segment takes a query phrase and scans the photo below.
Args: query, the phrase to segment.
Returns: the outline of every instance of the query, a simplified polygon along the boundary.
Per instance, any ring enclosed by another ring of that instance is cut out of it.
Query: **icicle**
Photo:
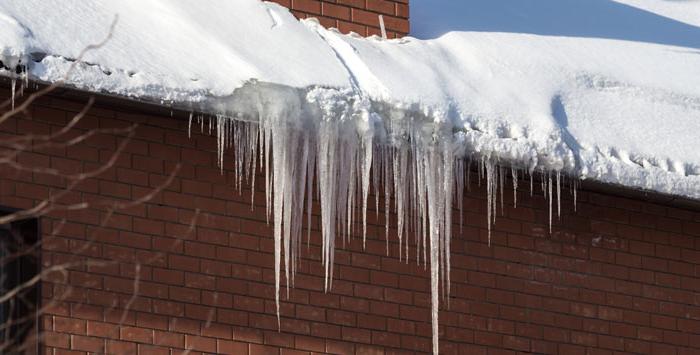
[[[504,172],[503,167],[499,167],[499,179],[500,199],[501,215],[504,215],[504,184],[505,176]]]
[[[22,80],[21,83],[19,96],[23,96],[25,88],[28,88],[29,84],[29,76],[27,71],[26,68],[25,69],[20,75]]]
[[[540,172],[541,177],[541,181],[540,186],[541,184],[541,189],[545,197],[545,199],[549,199],[550,195],[547,194],[547,179],[545,179],[545,173],[544,169],[541,169]],[[546,172],[549,173],[549,171]]]
[[[221,115],[217,115],[216,120],[216,129],[218,138],[217,141],[217,152],[218,164],[222,173],[224,168],[223,164],[224,158],[224,152],[226,147],[226,143],[227,119]]]
[[[366,245],[367,225],[367,212],[369,191],[370,179],[373,156],[373,142],[371,137],[365,137],[362,143],[361,172],[362,207],[362,229],[363,251]]]
[[[271,132],[266,129],[261,129],[261,134],[263,135],[262,142],[263,140],[264,158],[265,174],[266,208],[266,218],[268,225],[270,218],[272,211],[272,194],[273,192],[271,182],[270,170],[270,166],[272,162],[270,158],[271,143]]]
[[[561,194],[560,179],[560,175],[561,175],[559,170],[557,170],[556,175],[556,180],[557,190],[556,188],[557,196],[557,214],[560,219],[561,216]]]
[[[487,218],[488,240],[488,245],[491,246],[491,234],[492,226],[495,222],[497,207],[497,198],[496,200],[498,183],[498,169],[496,169],[496,165],[490,159],[486,161],[482,161],[482,165],[484,165],[486,177],[487,193]]]
[[[464,160],[460,159],[461,160],[457,160],[455,169],[456,191],[455,195],[457,202],[459,214],[460,235],[463,235],[463,203],[465,180],[465,171]],[[470,172],[466,171],[467,177]]]
[[[451,290],[451,278],[450,274],[451,266],[451,250],[452,228],[452,213],[454,182],[454,170],[455,166],[452,145],[444,141],[443,158],[444,169],[442,178],[444,187],[443,194],[443,210],[441,214],[443,217],[443,224],[446,230],[443,232],[444,246],[443,256],[444,272],[443,276],[446,287],[445,296],[445,302],[449,307],[449,297]]]
[[[515,168],[511,168],[512,181],[513,187],[513,207],[517,209],[517,198],[518,178],[518,173],[516,169]]]
[[[375,148],[376,152],[373,156],[374,158],[372,162],[372,185],[374,186],[375,206],[376,218],[379,219],[379,189],[380,181],[379,183],[381,168],[379,164],[382,160],[383,154],[383,150],[380,148]]]
[[[438,312],[441,298],[448,306],[451,287],[451,250],[453,204],[460,210],[460,234],[463,229],[463,210],[465,187],[470,188],[471,159],[477,159],[475,172],[479,185],[485,177],[487,200],[487,225],[489,246],[500,202],[501,214],[505,213],[505,181],[508,167],[499,165],[497,156],[469,156],[467,162],[458,156],[452,129],[406,116],[398,120],[384,122],[386,131],[379,135],[367,129],[367,106],[361,110],[334,107],[327,112],[323,107],[305,107],[295,91],[286,104],[258,102],[255,122],[239,121],[244,115],[233,119],[223,115],[208,118],[209,130],[217,136],[217,160],[223,172],[224,152],[231,147],[234,151],[234,183],[241,192],[244,180],[252,182],[250,206],[254,205],[255,178],[258,171],[265,171],[266,219],[272,224],[274,247],[275,302],[279,327],[280,290],[283,271],[287,295],[293,287],[303,241],[304,212],[306,214],[306,239],[309,246],[311,236],[313,198],[317,195],[320,206],[321,262],[324,269],[324,290],[332,289],[334,260],[337,239],[342,238],[342,243],[351,243],[353,237],[358,236],[361,222],[363,249],[367,238],[367,212],[371,185],[374,185],[376,215],[379,220],[380,192],[384,202],[386,245],[389,254],[391,214],[395,212],[399,260],[409,262],[409,243],[415,243],[417,264],[422,263],[430,274],[433,351],[438,354]],[[549,204],[549,228],[551,234],[554,191],[551,173],[540,168],[542,191]],[[200,129],[204,133],[205,116],[189,114],[187,137],[191,137],[193,120],[199,119]],[[513,206],[517,208],[518,170],[511,167],[513,190]],[[556,171],[557,213],[561,215],[561,171]],[[530,176],[530,193],[533,194],[535,167],[526,171]],[[307,119],[307,114],[312,117],[321,112],[321,119]],[[359,130],[356,123],[361,121],[365,126]],[[574,182],[574,201],[576,205],[576,182]],[[391,139],[379,141],[385,135]]]
[[[191,138],[191,130],[193,117],[193,113],[191,112],[190,111],[188,122],[188,138]]]
[[[315,162],[314,160],[315,154],[310,154],[308,158],[309,160],[307,164],[307,198],[307,247],[310,246],[312,208],[313,200],[313,175]]]
[[[438,280],[438,248],[434,245],[438,241],[432,239],[435,232],[431,231],[431,309],[432,331],[433,354],[439,354],[439,322],[438,315],[439,311]]]
[[[547,184],[546,182],[547,191],[546,193],[548,202],[549,210],[549,231],[551,235],[552,229],[552,199],[553,201],[552,194],[552,183],[551,172],[548,172],[547,175]]]
[[[384,208],[385,216],[385,237],[388,243],[389,236],[390,220],[390,205],[391,195],[390,186],[391,188],[389,176],[391,175],[390,171],[391,165],[385,161],[383,165],[384,165],[384,199],[385,204]],[[390,152],[385,155],[385,159],[387,159],[391,156]]]
[[[15,106],[15,94],[16,80],[13,76],[12,78],[11,81],[11,109],[14,110]]]

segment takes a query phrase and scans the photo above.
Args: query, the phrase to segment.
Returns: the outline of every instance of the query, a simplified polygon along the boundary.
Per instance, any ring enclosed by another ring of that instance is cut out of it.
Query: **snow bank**
[[[297,22],[285,8],[255,0],[213,1],[206,7],[191,1],[47,1],[7,0],[0,3],[0,59],[8,77],[23,69],[32,80],[59,82],[85,46],[102,41],[114,16],[119,18],[111,39],[101,48],[87,53],[64,83],[79,89],[133,97],[209,114],[219,140],[219,160],[223,164],[224,150],[233,147],[238,176],[252,178],[252,171],[264,165],[269,216],[274,226],[276,283],[279,292],[283,263],[288,286],[292,284],[302,232],[304,206],[310,206],[314,178],[319,186],[326,288],[332,284],[334,241],[366,232],[353,230],[356,220],[364,226],[370,186],[394,197],[392,209],[398,212],[398,239],[415,236],[419,254],[411,257],[430,264],[434,330],[436,351],[438,294],[449,295],[451,205],[459,205],[468,162],[477,163],[488,188],[489,226],[493,223],[505,176],[542,175],[542,188],[552,210],[557,210],[564,175],[700,199],[700,154],[696,132],[700,131],[700,25],[700,1],[607,0],[500,0],[482,1],[414,0],[411,8],[414,36],[396,40],[366,39],[322,28],[314,21]],[[355,217],[355,206],[365,212]]]

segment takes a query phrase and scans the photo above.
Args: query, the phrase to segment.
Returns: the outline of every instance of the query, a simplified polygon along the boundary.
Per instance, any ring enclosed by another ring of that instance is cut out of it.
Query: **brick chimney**
[[[409,33],[409,0],[270,0],[291,9],[293,14],[299,18],[316,17],[324,26],[337,28],[342,32],[347,33],[352,31],[364,36],[381,35],[379,20],[379,15],[383,16],[388,38],[402,37]]]

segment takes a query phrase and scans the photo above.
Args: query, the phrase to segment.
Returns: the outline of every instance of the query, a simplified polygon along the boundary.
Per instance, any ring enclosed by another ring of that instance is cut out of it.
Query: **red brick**
[[[217,351],[217,344],[215,339],[198,336],[190,335],[185,335],[185,348],[199,351],[208,352],[212,353]]]
[[[51,331],[46,331],[43,335],[43,340],[45,345],[47,346],[65,348],[70,348],[70,335],[63,333],[58,333]]]
[[[86,321],[79,319],[75,319],[60,317],[54,317],[54,330],[58,332],[68,333],[73,334],[86,334]]]
[[[278,355],[279,353],[279,348],[275,347],[255,344],[250,344],[249,347],[249,354],[252,355]]]
[[[115,340],[107,340],[107,352],[115,354],[131,354],[136,353],[137,349],[137,343],[119,341]]]
[[[323,15],[338,19],[349,20],[350,18],[350,8],[344,6],[340,6],[330,3],[324,2],[320,5],[323,7],[321,11]]]
[[[120,339],[123,340],[139,342],[144,343],[153,343],[153,329],[148,329],[132,327],[122,327],[120,330]]]
[[[337,3],[345,5],[348,5],[353,7],[362,8],[365,6],[365,0],[337,0]]]
[[[390,237],[390,255],[385,255],[383,216],[371,217],[366,250],[357,239],[336,251],[334,287],[325,294],[320,256],[319,206],[314,207],[311,246],[303,248],[295,286],[288,297],[282,280],[280,333],[275,315],[272,229],[266,220],[263,175],[258,173],[254,212],[249,208],[250,186],[244,186],[242,196],[234,189],[230,164],[222,175],[216,164],[215,139],[203,133],[187,139],[186,118],[140,114],[125,116],[116,110],[104,109],[100,115],[91,116],[85,127],[122,127],[132,122],[147,123],[114,168],[83,186],[65,200],[99,202],[139,197],[163,182],[176,162],[185,163],[176,180],[151,201],[116,213],[101,227],[105,209],[55,213],[43,218],[42,262],[46,265],[80,261],[65,274],[51,273],[42,282],[42,295],[47,308],[41,324],[46,330],[44,343],[49,351],[140,353],[178,352],[190,347],[192,352],[253,353],[405,353],[430,351],[429,273],[414,261],[415,249],[412,243],[409,264],[397,259],[395,234]],[[506,353],[516,352],[613,354],[617,352],[692,353],[699,342],[700,320],[700,242],[696,241],[700,213],[634,199],[581,191],[578,213],[564,216],[551,237],[546,228],[546,208],[541,195],[534,198],[520,193],[518,209],[507,209],[505,219],[497,223],[491,246],[486,243],[483,188],[474,187],[465,197],[465,235],[453,238],[451,304],[441,303],[441,343],[443,352]],[[309,8],[297,13],[307,17],[319,8],[322,22],[362,33],[377,33],[377,13],[384,12],[387,25],[408,15],[407,2],[338,0],[330,2],[295,2]],[[106,136],[80,147],[26,154],[21,162],[70,170],[93,168],[110,156],[121,137]],[[0,199],[13,207],[27,207],[66,184],[46,177],[4,173],[0,178]],[[13,124],[37,131],[57,129],[54,120],[73,115],[67,102],[51,100],[60,113],[35,124],[29,120]],[[141,265],[138,297],[132,299],[136,263]],[[365,24],[351,23],[351,12],[366,15]],[[194,230],[188,230],[196,208],[201,209]],[[18,128],[0,126],[1,131],[14,135]]]
[[[316,0],[292,0],[292,9],[297,10],[308,13],[317,14],[321,14],[321,2]]]
[[[395,4],[393,1],[381,0],[374,0],[372,1],[367,1],[367,9],[373,11],[381,13],[387,15],[395,15]]]
[[[185,347],[184,346],[184,335],[171,332],[159,331],[154,331],[154,344],[162,346],[181,348]]]
[[[105,344],[105,340],[101,338],[76,335],[71,335],[71,348],[76,350],[80,350],[92,352],[104,352]]]
[[[143,354],[144,355],[169,355],[171,350],[165,347],[164,347],[141,344],[138,344],[138,350],[137,350],[139,355]]]
[[[345,33],[349,33],[352,32],[357,33],[361,35],[366,35],[367,33],[367,29],[364,25],[358,24],[352,22],[342,21],[338,20],[338,28],[341,32]]]
[[[181,270],[185,271],[198,272],[200,267],[200,260],[197,258],[178,255],[169,255],[168,259],[168,263],[169,267],[174,269]]]
[[[352,21],[358,24],[371,26],[378,27],[379,25],[379,19],[377,13],[367,11],[355,8],[351,10]],[[385,25],[387,20],[385,19]]]
[[[408,4],[396,3],[396,14],[398,17],[405,18],[409,18],[410,13],[409,10],[409,6]]]
[[[235,354],[248,355],[248,344],[240,342],[225,340],[217,340],[217,352],[220,353],[231,354]]]

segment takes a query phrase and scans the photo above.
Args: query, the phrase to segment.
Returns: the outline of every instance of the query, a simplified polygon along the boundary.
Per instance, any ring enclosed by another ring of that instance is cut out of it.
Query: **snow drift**
[[[277,297],[283,264],[287,285],[293,284],[295,262],[302,238],[303,212],[316,192],[320,198],[326,287],[331,287],[335,240],[356,234],[352,229],[357,219],[363,226],[371,186],[394,198],[394,210],[398,211],[398,237],[403,243],[410,234],[421,250],[414,258],[430,264],[433,315],[434,349],[437,353],[437,307],[440,290],[449,295],[451,208],[459,205],[468,161],[476,163],[488,183],[489,226],[493,221],[504,175],[541,174],[551,215],[561,191],[563,175],[700,199],[700,154],[696,132],[700,131],[700,26],[700,1],[624,0],[412,1],[414,37],[392,40],[343,35],[312,20],[298,22],[281,6],[252,0],[210,2],[208,7],[189,1],[46,1],[8,0],[0,3],[0,58],[3,75],[45,82],[60,82],[78,89],[141,99],[208,115],[219,139],[219,162],[224,165],[224,151],[231,146],[235,152],[233,164],[240,177],[252,178],[254,169],[265,168],[269,217],[274,227]],[[119,19],[110,39],[103,47],[86,53],[68,77],[66,73],[86,45],[103,40],[115,15]]]

